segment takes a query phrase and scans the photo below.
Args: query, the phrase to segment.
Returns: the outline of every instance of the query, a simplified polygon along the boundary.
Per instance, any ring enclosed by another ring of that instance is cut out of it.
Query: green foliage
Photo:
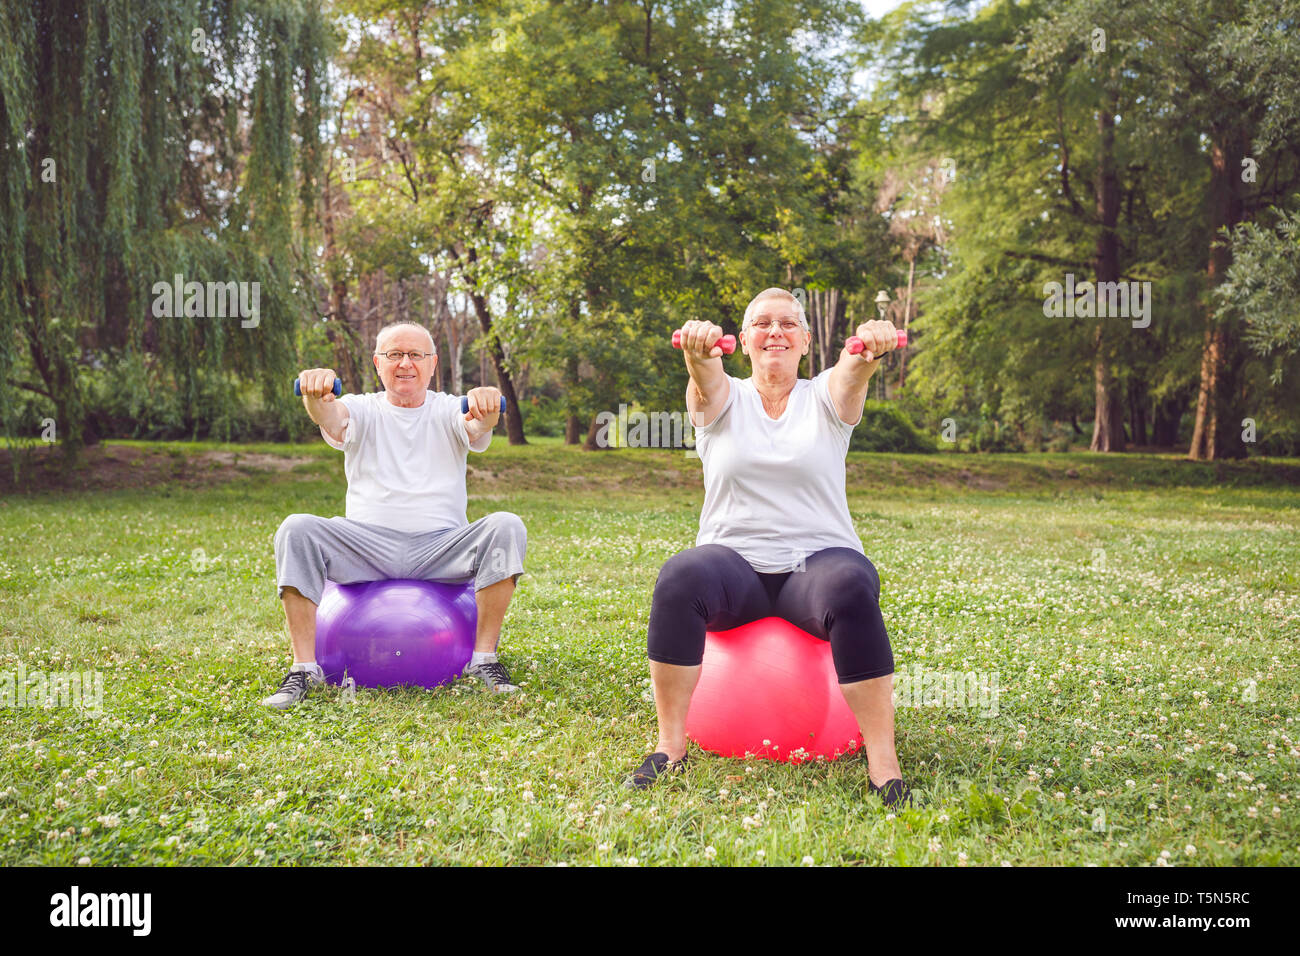
[[[94,439],[95,408],[86,377],[91,357],[104,351],[132,353],[139,362],[158,362],[174,380],[185,420],[216,413],[203,394],[221,376],[235,373],[258,382],[269,414],[283,421],[292,404],[284,397],[298,320],[311,303],[304,296],[304,197],[311,200],[318,159],[316,143],[328,41],[315,0],[241,0],[213,5],[189,0],[61,4],[39,2],[5,7],[0,65],[0,123],[4,128],[0,238],[0,405],[15,386],[44,394],[52,404],[66,451],[74,455],[84,439]],[[261,312],[253,326],[234,318],[155,316],[154,285],[180,275],[189,281],[259,283]],[[14,378],[20,348],[29,377]]]
[[[851,434],[850,449],[856,451],[910,453],[933,453],[938,449],[933,438],[921,432],[895,403],[873,400],[867,400],[862,418]]]
[[[1261,356],[1275,356],[1271,377],[1274,384],[1281,382],[1288,360],[1300,353],[1300,312],[1296,309],[1300,298],[1300,208],[1290,212],[1275,208],[1270,211],[1276,223],[1271,229],[1256,223],[1242,223],[1235,230],[1231,238],[1233,258],[1226,281],[1214,291],[1218,301],[1229,310],[1232,319],[1245,323],[1247,341]]]
[[[847,151],[835,140],[850,66],[829,41],[857,18],[852,5],[834,0],[760,0],[732,5],[726,17],[694,0],[646,6],[627,2],[580,6],[507,1],[433,12],[411,34],[400,3],[358,3],[348,8],[374,28],[359,44],[350,67],[377,95],[356,100],[358,123],[380,98],[393,107],[385,117],[401,159],[360,177],[349,194],[358,214],[351,233],[360,270],[381,266],[397,275],[454,272],[457,288],[478,293],[491,312],[492,336],[509,345],[510,362],[556,376],[567,411],[585,429],[594,414],[631,401],[676,408],[685,384],[680,359],[665,346],[669,332],[688,317],[708,317],[734,328],[749,297],[772,284],[856,282],[872,251],[842,227]]]

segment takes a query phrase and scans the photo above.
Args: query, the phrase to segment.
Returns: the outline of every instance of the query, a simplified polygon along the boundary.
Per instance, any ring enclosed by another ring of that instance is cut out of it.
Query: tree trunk
[[[1246,449],[1237,430],[1243,413],[1238,387],[1244,360],[1236,332],[1225,322],[1219,322],[1211,309],[1207,308],[1205,337],[1194,429],[1189,455],[1193,461],[1245,457]],[[1207,274],[1210,292],[1223,281],[1231,260],[1231,248],[1219,239],[1221,230],[1232,228],[1242,220],[1245,212],[1240,179],[1234,163],[1245,154],[1249,139],[1236,130],[1215,130],[1212,138],[1211,157],[1211,244]]]
[[[1145,385],[1135,380],[1131,380],[1128,389],[1128,402],[1130,437],[1133,443],[1140,446],[1147,445],[1147,399]]]
[[[814,376],[832,365],[834,357],[838,350],[835,340],[836,325],[839,311],[839,292],[835,289],[821,291],[815,290],[809,293],[809,321],[814,340],[810,355],[810,373]]]
[[[577,445],[581,439],[581,421],[576,408],[573,403],[573,396],[577,395],[580,376],[580,364],[577,355],[571,354],[565,359],[564,372],[564,388],[569,403],[565,424],[565,445]],[[570,305],[571,318],[576,325],[580,318],[579,307],[576,298]]]
[[[506,365],[504,353],[500,343],[492,334],[492,319],[486,300],[478,291],[470,291],[470,299],[482,330],[487,340],[489,352],[494,364],[500,390],[507,403],[507,410],[504,420],[509,445],[520,445],[527,444],[518,407],[518,401],[510,374]],[[472,271],[477,258],[477,250],[471,245],[465,254]]]
[[[914,252],[909,262],[909,269],[908,282],[904,308],[903,325],[904,330],[907,330],[909,325],[912,299],[916,253]],[[899,390],[905,385],[906,349],[899,354]]]
[[[1111,93],[1097,115],[1100,137],[1099,172],[1096,189],[1096,209],[1100,227],[1097,238],[1095,256],[1095,278],[1097,282],[1114,282],[1119,280],[1117,221],[1119,213],[1119,190],[1114,157],[1114,118],[1117,107],[1117,97]],[[1125,445],[1123,426],[1124,414],[1122,401],[1110,368],[1104,319],[1098,319],[1094,334],[1095,356],[1094,364],[1095,404],[1094,428],[1090,449],[1101,452],[1122,451]]]
[[[1177,445],[1179,425],[1184,411],[1184,402],[1176,398],[1165,398],[1155,406],[1152,425],[1152,442],[1155,446],[1172,448]]]
[[[333,347],[335,368],[342,379],[346,390],[353,392],[361,390],[364,384],[361,380],[356,356],[357,352],[353,334],[347,320],[347,284],[345,279],[339,278],[331,284],[330,301],[330,316],[325,329],[327,337]]]
[[[461,319],[459,315],[454,317],[449,315],[447,323],[449,377],[451,386],[451,394],[459,395],[464,393],[462,362],[462,352],[463,348],[461,332]]]
[[[584,450],[588,451],[607,450],[613,447],[612,444],[603,448],[596,443],[596,436],[599,431],[599,416],[593,416],[592,420],[589,426],[583,446]]]

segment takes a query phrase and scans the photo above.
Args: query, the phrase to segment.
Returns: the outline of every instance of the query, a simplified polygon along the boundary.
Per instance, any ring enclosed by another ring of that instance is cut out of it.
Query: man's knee
[[[275,535],[274,544],[277,551],[292,540],[299,538],[310,533],[322,519],[318,516],[310,514],[291,514],[282,521]]]
[[[486,516],[483,520],[494,541],[507,543],[503,546],[514,546],[522,556],[526,543],[527,537],[526,528],[522,520],[518,515],[507,512],[495,512]]]

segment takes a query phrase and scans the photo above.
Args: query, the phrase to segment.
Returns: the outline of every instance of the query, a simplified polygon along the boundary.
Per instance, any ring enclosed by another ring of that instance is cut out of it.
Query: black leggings
[[[879,605],[879,577],[868,558],[849,548],[831,548],[806,556],[804,571],[767,574],[757,572],[739,553],[722,545],[710,544],[680,552],[665,563],[656,583],[648,627],[648,656],[652,661],[691,667],[703,661],[706,630],[727,630],[767,616],[778,616],[822,640],[829,640],[838,682],[843,685],[894,673],[892,653]]]

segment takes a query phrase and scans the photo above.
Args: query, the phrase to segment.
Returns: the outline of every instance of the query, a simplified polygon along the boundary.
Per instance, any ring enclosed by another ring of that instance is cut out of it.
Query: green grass
[[[997,672],[1003,692],[996,718],[965,709],[899,708],[899,761],[923,789],[924,807],[890,815],[867,793],[863,760],[797,765],[697,756],[691,773],[636,796],[618,786],[655,741],[644,642],[650,595],[661,562],[693,541],[701,495],[698,462],[668,451],[585,453],[546,441],[472,457],[470,519],[502,508],[523,516],[530,550],[501,650],[525,693],[493,699],[464,684],[438,690],[359,691],[351,704],[333,689],[282,715],[259,707],[289,662],[281,610],[275,597],[271,535],[287,513],[343,511],[341,456],[323,446],[229,446],[224,450],[300,457],[291,470],[250,470],[216,486],[173,481],[146,488],[9,495],[0,502],[0,670],[98,670],[105,676],[102,716],[71,707],[0,707],[0,864],[264,863],[605,864],[959,864],[1156,864],[1289,864],[1298,861],[1295,636],[1300,629],[1300,462],[1194,465],[1169,456],[850,456],[850,507],[869,554],[882,573],[884,610],[898,667]],[[133,443],[144,452],[199,459],[216,445]]]

